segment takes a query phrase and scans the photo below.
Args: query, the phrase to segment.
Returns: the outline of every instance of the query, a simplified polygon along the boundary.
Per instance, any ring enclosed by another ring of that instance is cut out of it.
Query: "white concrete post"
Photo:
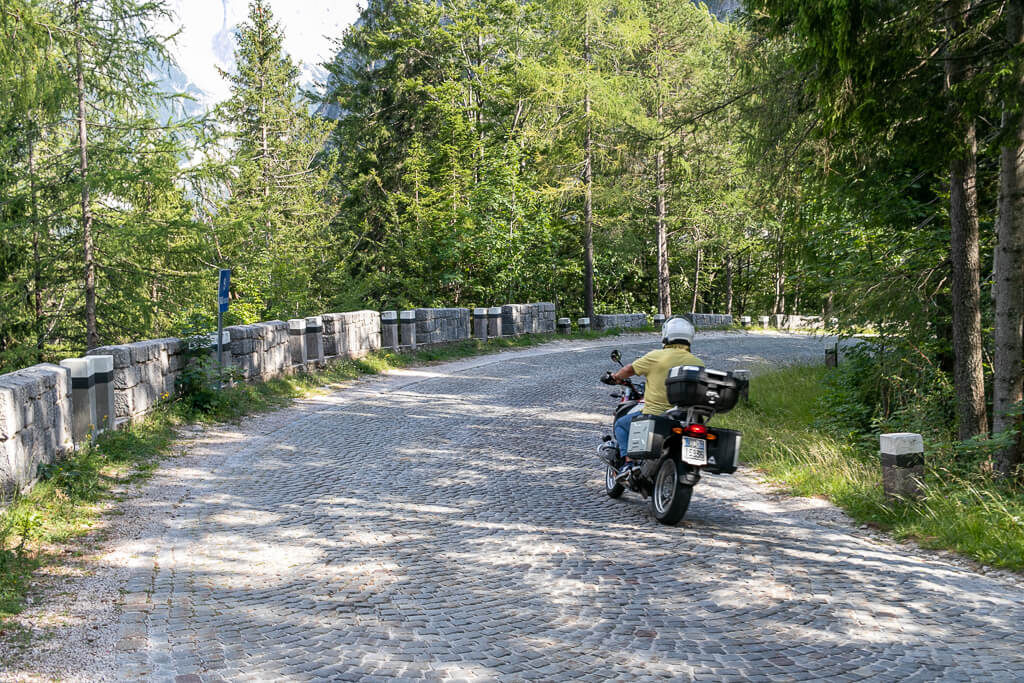
[[[591,327],[591,323],[590,318],[584,317],[583,318],[579,318],[577,322],[579,330],[583,332],[589,331]]]
[[[70,369],[72,389],[72,438],[77,448],[86,444],[91,434],[95,431],[97,424],[95,386],[94,363],[87,358],[62,359],[60,365]]]
[[[502,336],[502,309],[499,305],[498,307],[490,307],[488,310],[488,337],[495,338]]]
[[[115,426],[115,404],[114,400],[113,355],[97,355],[87,357],[93,359],[95,372],[95,392],[97,421],[97,431],[113,430]]]
[[[825,366],[828,368],[835,368],[838,364],[838,342],[833,346],[825,349]]]
[[[746,369],[737,369],[732,372],[733,376],[744,383],[740,391],[740,400],[746,403],[749,401],[749,391],[750,371]]]
[[[660,327],[664,325],[666,319],[664,315],[659,313],[654,315],[653,320],[653,325]]]
[[[323,321],[322,316],[313,316],[305,318],[305,342],[307,362],[311,365],[321,368],[325,366],[325,362],[323,338]]]
[[[397,311],[391,310],[381,312],[381,340],[383,348],[391,349],[397,351],[399,347],[399,324]]]
[[[402,347],[413,351],[417,347],[416,338],[416,310],[404,310],[400,312],[400,335]]]
[[[768,329],[770,320],[769,316],[759,316],[759,322],[763,330],[764,329]]]
[[[488,337],[488,308],[474,308],[472,315],[474,336],[482,341],[486,341]]]
[[[307,360],[306,337],[306,319],[290,319],[288,322],[288,345],[291,361],[291,365],[293,369],[301,370],[305,368]]]
[[[914,498],[920,495],[924,471],[923,438],[919,433],[890,433],[880,435],[880,453],[882,468],[884,492],[887,498]]]
[[[751,324],[751,317],[749,316],[741,316],[740,321],[742,326],[745,328],[749,327]]]
[[[569,335],[571,332],[571,320],[568,318],[559,318],[557,321],[557,333],[564,335]]]

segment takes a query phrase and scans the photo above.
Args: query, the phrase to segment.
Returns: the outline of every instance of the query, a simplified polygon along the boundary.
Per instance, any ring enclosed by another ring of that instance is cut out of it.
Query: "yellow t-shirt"
[[[646,377],[645,399],[644,414],[657,415],[669,410],[672,406],[668,399],[665,381],[669,372],[673,367],[684,365],[704,366],[703,362],[682,345],[672,345],[652,351],[632,363],[635,372]]]

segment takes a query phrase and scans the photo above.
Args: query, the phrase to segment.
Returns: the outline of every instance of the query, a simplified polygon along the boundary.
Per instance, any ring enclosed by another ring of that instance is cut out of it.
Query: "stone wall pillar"
[[[100,432],[115,429],[114,373],[114,360],[112,355],[105,354],[88,357],[94,359],[95,377],[95,391],[97,422],[97,431]]]
[[[571,320],[568,318],[559,318],[557,321],[557,332],[562,335],[569,335],[571,332]]]
[[[473,330],[474,336],[482,341],[486,341],[488,337],[488,308],[474,308],[472,317],[473,319]]]
[[[305,335],[306,357],[308,363],[318,368],[325,367],[325,359],[323,337],[323,320],[321,316],[312,316],[305,318]]]
[[[578,319],[577,323],[580,331],[583,332],[589,331],[591,326],[590,319],[585,317]]]
[[[307,360],[306,337],[306,319],[288,319],[288,346],[292,368],[299,370],[304,370]]]
[[[920,495],[924,471],[923,440],[921,434],[911,433],[890,433],[880,435],[880,449],[883,479],[883,488],[886,497],[891,499],[900,498],[915,498]]]
[[[490,307],[488,310],[488,337],[493,338],[502,337],[502,307],[498,306],[499,307]]]
[[[391,349],[397,351],[399,347],[399,323],[397,311],[392,310],[390,311],[383,311],[381,315],[381,344],[383,348]]]
[[[95,430],[97,424],[95,386],[95,363],[88,358],[63,359],[59,364],[68,369],[71,375],[72,403],[72,438],[76,447],[81,447],[85,445]]]
[[[400,338],[401,346],[406,349],[413,350],[416,348],[416,331],[417,323],[415,310],[405,310],[400,312]]]

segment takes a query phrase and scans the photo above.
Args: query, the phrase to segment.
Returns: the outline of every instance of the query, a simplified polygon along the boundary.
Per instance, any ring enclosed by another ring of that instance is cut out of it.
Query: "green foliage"
[[[830,377],[831,372],[821,367],[795,367],[754,376],[751,384],[750,403],[716,419],[714,423],[743,431],[741,459],[765,472],[769,478],[800,496],[825,496],[857,520],[892,531],[897,537],[914,539],[927,547],[956,550],[984,564],[1019,570],[1024,569],[1024,498],[1020,491],[962,466],[956,454],[946,445],[926,437],[926,467],[923,496],[915,502],[887,501],[882,492],[877,433],[850,432],[845,425],[833,429],[826,412],[835,400],[835,385],[851,382]]]
[[[194,297],[199,233],[183,185],[188,172],[179,165],[189,154],[188,138],[195,129],[191,122],[164,124],[155,113],[168,102],[158,90],[152,77],[168,59],[165,40],[151,28],[169,15],[165,2],[123,0],[71,3],[48,0],[20,0],[0,4],[0,91],[5,99],[0,111],[0,229],[4,236],[0,257],[0,368],[5,370],[78,353],[84,344],[83,247],[83,191],[87,194],[92,219],[98,326],[105,343],[165,334],[179,304]],[[81,169],[77,71],[81,63],[81,94],[85,111],[87,169]]]
[[[234,73],[221,72],[231,83],[231,97],[216,110],[223,142],[230,145],[231,155],[214,182],[220,196],[208,217],[219,248],[212,258],[220,267],[232,268],[232,321],[244,323],[323,312],[326,296],[321,279],[332,270],[332,264],[323,261],[328,239],[326,228],[336,209],[327,183],[334,171],[334,153],[324,149],[329,124],[312,116],[298,91],[298,69],[283,49],[284,33],[265,0],[251,1],[247,20],[238,27]]]
[[[841,437],[866,433],[871,440],[879,433],[894,431],[922,433],[931,442],[947,443],[955,436],[954,394],[948,376],[934,366],[920,345],[908,344],[908,340],[903,335],[891,337],[878,337],[862,340],[858,345],[844,348],[842,361],[837,369],[827,377],[823,403],[822,427]]]

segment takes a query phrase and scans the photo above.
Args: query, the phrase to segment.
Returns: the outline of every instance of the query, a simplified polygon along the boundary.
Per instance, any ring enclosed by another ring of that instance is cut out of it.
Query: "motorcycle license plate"
[[[684,437],[681,456],[683,461],[689,464],[701,466],[707,465],[706,441],[702,439],[689,437]]]

